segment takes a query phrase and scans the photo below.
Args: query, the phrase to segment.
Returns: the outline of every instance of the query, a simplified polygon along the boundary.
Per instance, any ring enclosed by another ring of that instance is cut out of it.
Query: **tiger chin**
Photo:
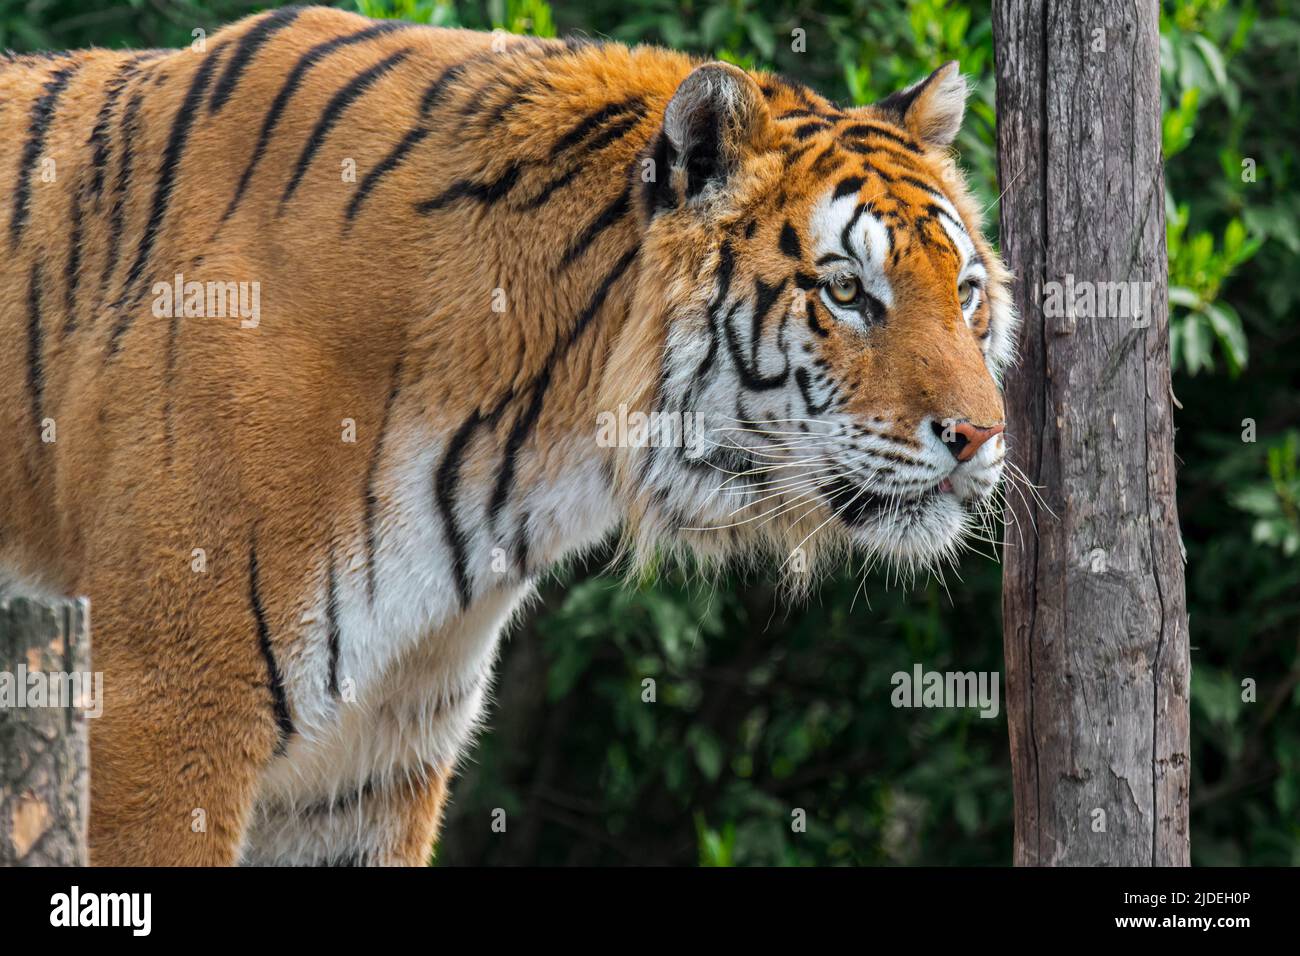
[[[850,551],[905,568],[943,561],[991,512],[1005,457],[1000,379],[1016,338],[1004,267],[987,242],[950,149],[961,124],[966,89],[954,63],[872,106],[844,109],[790,80],[649,47],[500,36],[374,21],[326,8],[284,8],[233,24],[190,50],[13,56],[0,63],[0,161],[17,175],[6,209],[0,317],[13,348],[0,352],[0,485],[12,506],[0,512],[0,572],[41,592],[90,597],[95,669],[105,675],[104,715],[92,722],[90,853],[96,864],[418,865],[429,860],[453,774],[484,718],[500,638],[540,578],[564,558],[620,535],[635,557],[675,548],[707,563],[747,558],[797,574]],[[614,408],[691,426],[664,440],[597,441],[597,419]]]

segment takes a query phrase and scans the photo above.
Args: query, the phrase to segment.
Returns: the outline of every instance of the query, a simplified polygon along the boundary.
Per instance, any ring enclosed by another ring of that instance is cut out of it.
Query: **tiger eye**
[[[833,300],[842,305],[850,305],[857,301],[861,292],[861,287],[858,279],[850,275],[844,274],[834,277],[829,286],[829,291]]]
[[[960,283],[957,290],[961,307],[964,309],[968,307],[973,299],[975,291],[975,284],[968,279]]]

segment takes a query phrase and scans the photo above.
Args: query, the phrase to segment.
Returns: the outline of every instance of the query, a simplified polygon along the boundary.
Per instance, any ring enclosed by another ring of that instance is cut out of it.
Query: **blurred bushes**
[[[506,644],[491,722],[454,792],[440,863],[1003,864],[1009,860],[1011,803],[1005,717],[983,721],[972,711],[900,711],[888,706],[891,673],[912,668],[1002,671],[999,568],[973,554],[945,582],[925,581],[906,594],[872,573],[862,589],[852,570],[827,583],[805,607],[782,607],[764,579],[703,584],[671,571],[655,582],[629,585],[602,575],[599,556],[545,584],[539,609]],[[1193,860],[1199,864],[1300,864],[1300,341],[1300,168],[1300,16],[1290,0],[1163,0],[1161,48],[1175,394],[1178,399],[1179,506],[1185,542],[1193,656]],[[867,103],[956,58],[976,88],[959,147],[996,233],[992,38],[988,2],[947,0],[559,0],[357,0],[368,15],[550,35],[575,31],[631,42],[655,42],[790,74],[843,103]],[[0,1],[0,43],[17,48],[185,44],[196,26],[210,28],[254,9],[236,0]],[[491,833],[488,814],[498,806],[509,811],[509,835]],[[1258,684],[1254,702],[1242,700],[1247,678]],[[806,53],[791,49],[800,29]]]

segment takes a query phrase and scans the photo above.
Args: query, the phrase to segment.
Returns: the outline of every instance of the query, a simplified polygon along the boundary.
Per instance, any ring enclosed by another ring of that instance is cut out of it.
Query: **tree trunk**
[[[0,866],[57,866],[87,864],[86,833],[88,794],[88,751],[87,710],[102,702],[92,679],[87,685],[89,649],[86,602],[73,600],[46,605],[20,598],[0,599]]]
[[[1182,548],[1176,510],[1169,358],[1157,3],[1098,0],[1088,3],[995,1],[994,10],[1002,248],[1017,279],[1015,299],[1024,323],[1019,362],[1005,383],[1011,460],[1041,492],[1046,504],[1010,489],[1003,594],[1008,714],[1015,799],[1014,862],[1018,865],[1188,865],[1189,665]],[[1127,305],[1116,289],[1121,281],[1129,293]]]

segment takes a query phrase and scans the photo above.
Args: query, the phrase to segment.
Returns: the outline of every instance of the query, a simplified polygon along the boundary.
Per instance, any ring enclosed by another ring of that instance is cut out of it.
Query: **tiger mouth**
[[[887,509],[906,515],[916,514],[925,508],[940,495],[952,491],[951,482],[946,478],[929,488],[912,495],[883,494],[873,491],[847,477],[839,476],[823,491],[825,499],[839,519],[851,528],[860,527]]]

